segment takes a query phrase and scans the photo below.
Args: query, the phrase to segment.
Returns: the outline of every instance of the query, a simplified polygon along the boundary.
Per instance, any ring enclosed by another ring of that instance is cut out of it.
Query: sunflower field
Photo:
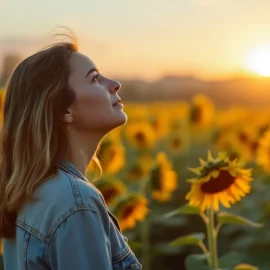
[[[167,270],[176,269],[199,270],[257,270],[270,270],[270,236],[270,151],[270,109],[241,107],[216,108],[210,98],[202,94],[198,94],[189,102],[185,101],[141,103],[124,103],[124,110],[128,117],[128,123],[112,131],[101,142],[98,152],[103,170],[102,176],[92,183],[101,191],[109,208],[119,221],[124,235],[128,238],[129,244],[146,270]],[[87,176],[90,182],[95,172],[94,163],[89,163]],[[1,104],[5,95],[1,94]]]

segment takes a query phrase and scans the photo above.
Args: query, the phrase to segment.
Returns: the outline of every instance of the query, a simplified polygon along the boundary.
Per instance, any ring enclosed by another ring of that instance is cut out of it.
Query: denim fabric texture
[[[26,202],[18,215],[16,222],[16,239],[3,239],[3,257],[5,270],[46,270],[50,269],[55,270],[117,270],[142,269],[142,266],[137,259],[134,253],[130,248],[128,244],[128,240],[122,233],[117,219],[109,210],[100,191],[84,177],[78,169],[72,163],[67,160],[62,160],[59,164],[58,175],[41,184],[37,189],[34,194],[39,200],[35,202]]]

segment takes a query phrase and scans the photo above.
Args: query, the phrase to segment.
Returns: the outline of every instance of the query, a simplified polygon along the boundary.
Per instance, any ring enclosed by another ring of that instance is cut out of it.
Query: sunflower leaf
[[[185,248],[180,246],[180,247],[173,246],[169,246],[167,242],[165,243],[157,243],[153,248],[153,254],[158,255],[156,256],[163,254],[178,255],[185,252]]]
[[[225,254],[220,257],[219,258],[219,266],[222,268],[230,268],[228,269],[232,270],[234,266],[240,264],[244,259],[242,254],[238,252],[234,251],[232,251],[230,252]]]
[[[169,227],[177,226],[179,226],[177,227],[186,225],[187,221],[186,217],[184,216],[176,216],[173,218],[171,218],[169,219],[163,216],[156,216],[158,217],[153,217],[152,222],[155,223],[165,226],[171,226]]]
[[[204,233],[195,233],[197,234],[192,234],[176,238],[176,239],[169,243],[169,246],[177,246],[194,245],[200,245],[200,244],[203,240],[205,236]]]
[[[245,225],[249,225],[253,227],[257,227],[258,228],[263,227],[263,224],[254,222],[247,219],[243,217],[239,216],[226,212],[219,212],[217,216],[217,219],[220,224],[220,225],[227,224],[232,224]]]
[[[193,269],[200,270],[210,270],[211,268],[207,266],[206,262],[207,258],[207,255],[201,254],[192,254],[188,256],[185,261],[185,265],[187,270],[195,270]]]
[[[198,207],[194,207],[190,206],[187,204],[186,204],[182,206],[181,207],[174,210],[170,212],[165,214],[164,217],[167,218],[174,216],[178,214],[192,215],[196,214],[200,214],[200,209]]]
[[[130,247],[131,247],[132,250],[140,250],[142,248],[143,244],[142,242],[131,240],[128,241]]]
[[[236,266],[235,265],[234,270],[258,270],[258,267],[253,266],[248,264],[240,264]]]

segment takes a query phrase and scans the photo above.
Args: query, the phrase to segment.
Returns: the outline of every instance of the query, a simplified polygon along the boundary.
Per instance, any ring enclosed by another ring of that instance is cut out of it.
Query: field
[[[99,153],[103,170],[102,177],[93,183],[102,193],[108,206],[118,219],[124,234],[129,238],[129,244],[146,270],[155,269],[163,270],[178,269],[198,270],[217,269],[253,269],[268,270],[270,266],[269,260],[270,234],[269,229],[270,203],[270,117],[270,110],[266,108],[257,109],[245,107],[237,107],[217,108],[207,96],[197,94],[189,103],[184,101],[141,103],[124,103],[124,110],[128,116],[128,124],[114,130],[105,137],[100,146]],[[90,163],[87,176],[91,182],[95,173],[94,164]]]

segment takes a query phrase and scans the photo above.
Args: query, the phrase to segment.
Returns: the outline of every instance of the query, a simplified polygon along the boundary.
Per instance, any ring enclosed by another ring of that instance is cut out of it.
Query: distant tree
[[[20,55],[16,53],[6,53],[2,58],[2,72],[0,78],[0,85],[5,85],[6,82],[9,77],[15,68],[19,63],[21,59]]]

